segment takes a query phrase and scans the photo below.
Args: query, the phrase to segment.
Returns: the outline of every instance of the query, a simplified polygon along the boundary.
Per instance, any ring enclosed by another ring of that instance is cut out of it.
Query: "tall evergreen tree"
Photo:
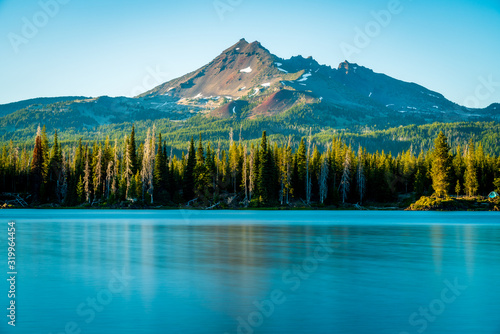
[[[41,134],[40,127],[38,127],[37,136],[36,134],[35,143],[31,165],[31,175],[32,189],[35,201],[40,199],[40,193],[43,181],[43,175],[44,157],[45,155],[43,151],[42,139]]]
[[[167,177],[166,173],[168,172],[167,168],[165,152],[163,148],[162,137],[161,133],[159,133],[158,147],[155,158],[154,171],[154,186],[155,198],[161,202],[166,201],[166,185]]]
[[[320,175],[319,182],[319,187],[320,203],[323,204],[328,194],[328,183],[327,185],[328,179],[329,167],[328,160],[328,156],[326,152],[322,159]]]
[[[474,143],[471,138],[467,147],[466,160],[466,168],[464,176],[464,186],[466,195],[470,197],[476,195],[479,186],[478,181],[476,169],[476,162],[475,147]]]
[[[445,197],[448,193],[451,165],[450,148],[448,144],[446,136],[441,131],[436,139],[435,138],[432,165],[431,169],[432,185],[436,195],[439,197]]]
[[[208,169],[205,163],[205,157],[201,134],[200,133],[199,139],[199,143],[198,148],[196,154],[196,164],[194,170],[194,182],[195,194],[197,198],[202,199],[205,205],[208,205],[210,202],[210,198],[209,189],[211,182]]]
[[[340,184],[340,192],[342,200],[342,203],[346,203],[345,202],[349,194],[350,188],[351,178],[350,174],[351,164],[351,157],[350,152],[346,149],[345,157],[343,165],[343,171]]]
[[[141,177],[142,191],[142,199],[145,200],[145,194],[149,195],[150,203],[153,204],[154,202],[154,169],[155,147],[156,140],[155,135],[155,126],[151,129],[147,129],[147,135],[143,146],[142,155],[142,167],[140,173]]]
[[[364,160],[365,160],[361,146],[360,146],[358,150],[358,154],[357,175],[357,185],[359,197],[359,201],[361,205],[362,204],[366,188],[366,182],[364,168]]]
[[[129,166],[132,173],[134,176],[137,172],[138,168],[138,160],[135,141],[135,127],[133,124],[131,133],[129,138],[128,141],[127,149],[128,153],[128,157],[130,160]]]
[[[263,204],[269,203],[272,199],[273,170],[272,159],[268,145],[267,140],[266,131],[263,131],[261,142],[260,150],[259,163],[259,169],[258,184],[260,199]]]
[[[62,153],[58,142],[57,131],[55,131],[54,138],[54,142],[50,156],[49,164],[47,185],[48,197],[51,200],[60,202],[61,200],[57,194],[57,189],[58,183],[62,181],[61,175],[63,168]]]
[[[191,139],[188,151],[188,155],[185,169],[183,179],[183,190],[184,200],[188,201],[192,200],[194,196],[194,189],[195,183],[194,174],[194,170],[196,166],[196,160],[194,144],[194,139],[192,136]]]
[[[85,201],[89,203],[91,202],[91,183],[92,181],[91,170],[89,162],[89,153],[87,148],[85,156],[85,163],[84,174],[83,183],[84,187]]]
[[[301,139],[297,152],[295,153],[293,186],[294,190],[294,197],[298,199],[301,198],[305,198],[306,194],[306,175],[307,177],[306,166],[307,163],[306,158],[306,148],[305,143],[303,139]]]

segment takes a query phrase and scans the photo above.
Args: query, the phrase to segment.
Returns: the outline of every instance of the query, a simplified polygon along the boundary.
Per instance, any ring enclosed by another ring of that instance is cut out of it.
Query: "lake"
[[[9,326],[7,315],[9,283],[4,278],[0,284],[1,316],[0,333],[34,334],[85,333],[135,333],[229,333],[259,334],[324,333],[394,334],[427,333],[451,334],[500,333],[500,214],[492,212],[463,212],[279,211],[182,211],[42,210],[0,210],[1,226],[0,248],[2,272],[7,279],[7,224],[10,219],[16,221],[16,328]]]

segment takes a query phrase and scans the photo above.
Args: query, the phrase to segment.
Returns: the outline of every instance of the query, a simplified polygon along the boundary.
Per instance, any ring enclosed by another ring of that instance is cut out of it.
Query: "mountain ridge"
[[[165,95],[177,98],[183,101],[217,100],[223,97],[229,100],[238,99],[255,100],[262,95],[271,95],[282,90],[289,90],[314,97],[321,103],[326,103],[340,108],[355,109],[370,117],[398,117],[410,115],[410,118],[419,118],[425,122],[442,120],[457,121],[468,120],[471,116],[470,109],[447,100],[443,95],[415,83],[402,81],[346,60],[340,63],[336,68],[326,65],[321,65],[312,57],[294,56],[286,60],[273,54],[257,41],[250,43],[242,39],[228,48],[206,65],[181,77],[165,82],[138,97],[153,97]],[[235,113],[218,112],[217,108],[212,108],[217,110],[208,114],[217,117],[233,117]],[[265,104],[254,106],[260,111],[265,108]],[[271,116],[273,112],[268,114],[259,112],[261,116]],[[306,103],[314,103],[318,101],[310,100]],[[294,102],[286,105],[295,106]],[[484,109],[474,109],[480,112]]]

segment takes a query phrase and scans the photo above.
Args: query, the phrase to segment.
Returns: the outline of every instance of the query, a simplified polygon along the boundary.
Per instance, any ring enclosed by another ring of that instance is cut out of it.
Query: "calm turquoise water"
[[[364,212],[254,211],[93,211],[71,210],[1,210],[0,267],[3,277],[7,278],[7,223],[11,218],[17,222],[17,316],[15,329],[7,325],[8,285],[5,278],[0,285],[1,319],[0,333],[36,334],[41,333],[135,333],[246,333],[347,333],[374,334],[428,333],[451,334],[500,333],[500,215],[496,213]]]

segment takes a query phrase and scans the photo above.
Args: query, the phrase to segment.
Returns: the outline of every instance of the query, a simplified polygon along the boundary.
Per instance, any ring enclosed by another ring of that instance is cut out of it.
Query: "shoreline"
[[[446,212],[463,211],[500,211],[500,198],[491,198],[479,196],[471,197],[436,197],[436,195],[422,196],[418,199],[409,200],[398,202],[379,203],[373,202],[369,202],[363,206],[357,203],[355,204],[348,203],[340,205],[324,205],[316,203],[306,205],[302,202],[298,201],[285,205],[252,205],[219,203],[215,206],[203,206],[199,203],[193,202],[194,205],[153,205],[142,202],[122,202],[114,204],[100,203],[77,205],[79,206],[64,206],[54,203],[39,204],[35,205],[24,202],[25,205],[17,203],[4,204],[0,206],[0,210],[5,209],[11,210],[24,209],[44,210],[48,209],[59,210],[69,209],[72,210],[163,210],[167,211],[182,210],[205,211],[226,211],[230,210],[237,211],[442,211]]]

